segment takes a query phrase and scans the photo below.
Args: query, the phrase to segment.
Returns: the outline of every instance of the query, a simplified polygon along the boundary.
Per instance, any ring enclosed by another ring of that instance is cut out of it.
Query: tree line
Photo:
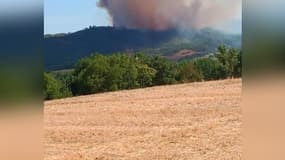
[[[47,100],[73,96],[83,95],[97,93],[127,89],[131,89],[147,87],[158,85],[163,85],[181,83],[204,81],[241,77],[242,66],[241,59],[241,51],[233,48],[229,48],[225,46],[219,46],[217,52],[208,56],[191,60],[185,60],[178,62],[168,60],[160,56],[150,55],[142,53],[138,53],[132,56],[120,53],[107,56],[99,54],[94,54],[78,61],[73,70],[44,73],[44,98]]]

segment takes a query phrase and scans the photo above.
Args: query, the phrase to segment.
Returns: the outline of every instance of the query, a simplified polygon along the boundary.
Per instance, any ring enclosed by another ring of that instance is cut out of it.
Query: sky
[[[98,7],[97,4],[98,0],[44,0],[44,34],[66,33],[78,31],[90,26],[112,26],[110,19],[107,13],[104,9]],[[237,18],[215,27],[218,29],[230,33],[241,33],[241,16]]]
[[[112,25],[111,24],[109,17],[106,11],[102,9],[97,7],[97,0],[44,0],[44,33],[46,34],[63,33],[72,32],[76,31],[81,30],[91,25],[102,26]]]

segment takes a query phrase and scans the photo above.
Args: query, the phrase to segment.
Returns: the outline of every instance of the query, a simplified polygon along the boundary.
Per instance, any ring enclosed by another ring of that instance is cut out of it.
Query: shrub
[[[63,95],[61,93],[62,83],[61,85],[60,81],[56,80],[51,74],[45,73],[44,74],[44,95],[45,99],[50,100],[50,99],[54,99],[63,97]]]

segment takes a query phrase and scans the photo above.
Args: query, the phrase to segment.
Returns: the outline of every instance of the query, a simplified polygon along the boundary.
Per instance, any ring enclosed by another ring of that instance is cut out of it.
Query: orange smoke
[[[224,22],[233,18],[239,15],[241,11],[241,0],[99,0],[98,6],[105,8],[108,12],[112,20],[114,26],[126,27],[127,28],[145,29],[158,30],[162,30],[172,28],[193,28],[198,29],[207,27],[211,27]]]

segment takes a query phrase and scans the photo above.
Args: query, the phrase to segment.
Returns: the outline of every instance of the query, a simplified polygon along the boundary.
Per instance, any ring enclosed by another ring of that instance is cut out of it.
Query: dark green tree
[[[240,52],[242,51],[238,52],[237,58],[237,62],[234,67],[234,71],[233,76],[236,77],[241,77],[242,75],[242,52]]]
[[[176,63],[168,60],[159,56],[155,56],[151,59],[151,63],[147,65],[156,70],[157,72],[154,78],[154,84],[159,85],[169,84],[173,84],[176,83],[176,78],[178,74],[178,68]]]

